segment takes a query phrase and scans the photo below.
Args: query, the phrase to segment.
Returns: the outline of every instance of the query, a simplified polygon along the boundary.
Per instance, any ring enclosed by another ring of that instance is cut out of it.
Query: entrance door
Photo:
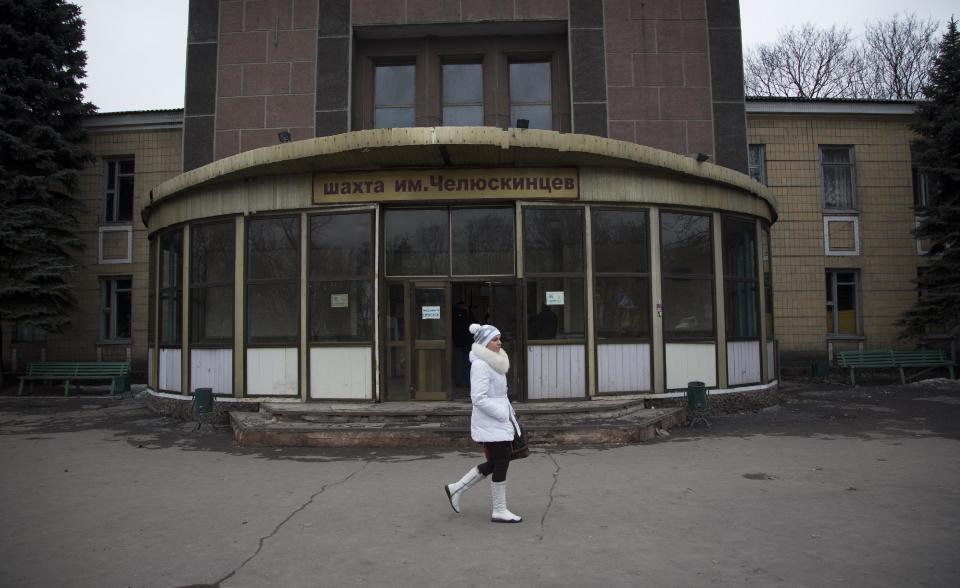
[[[449,371],[450,357],[449,349],[450,317],[448,283],[417,282],[412,284],[412,355],[413,359],[412,390],[412,400],[449,400],[450,383]]]

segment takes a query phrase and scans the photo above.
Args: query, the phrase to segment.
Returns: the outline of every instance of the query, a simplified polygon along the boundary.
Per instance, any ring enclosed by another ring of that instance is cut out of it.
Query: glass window
[[[442,65],[442,124],[446,126],[483,126],[483,98],[482,65],[478,63],[452,63]]]
[[[765,165],[765,145],[761,144],[750,144],[748,147],[748,165],[749,175],[754,179],[762,184],[766,185],[767,181]]]
[[[247,227],[247,256],[246,335],[248,343],[297,343],[299,331],[299,258],[300,228],[299,217],[274,217],[249,220]]]
[[[826,270],[826,297],[827,331],[828,335],[843,336],[854,336],[859,334],[858,299],[858,272],[849,270]]]
[[[722,220],[722,239],[725,288],[725,315],[726,335],[731,338],[754,338],[759,336],[759,299],[756,257],[756,228],[753,221],[728,218]]]
[[[920,170],[916,165],[912,167],[913,197],[914,209],[923,211],[930,203],[930,187],[929,176]]]
[[[582,273],[584,268],[583,209],[541,208],[525,208],[524,213],[524,266],[527,274],[546,273]]]
[[[131,338],[132,318],[132,278],[128,276],[107,278],[101,281],[102,318],[100,335],[102,340],[111,341],[127,341]]]
[[[105,172],[106,178],[103,201],[103,223],[127,223],[132,221],[134,202],[134,159],[124,159],[122,160],[113,160],[105,162],[106,171]]]
[[[766,325],[766,335],[768,340],[774,339],[774,315],[771,248],[770,231],[765,226],[761,232],[763,259],[764,285]]]
[[[446,276],[449,272],[449,250],[448,209],[429,209],[427,210],[389,210],[385,212],[385,238],[386,274],[393,276]]]
[[[375,112],[374,127],[380,128],[415,127],[415,65],[407,65],[383,65],[375,67],[375,85],[374,90]]]
[[[550,62],[518,62],[510,64],[509,82],[511,115],[510,126],[515,126],[520,119],[525,119],[529,121],[528,128],[549,130],[553,130],[552,115],[552,98],[551,67]]]
[[[191,342],[200,345],[220,345],[233,346],[234,302],[235,247],[234,224],[232,220],[210,224],[191,225],[190,245],[191,249],[190,266],[190,334]]]
[[[825,209],[852,210],[856,207],[853,161],[853,148],[848,146],[820,146],[823,199],[823,205]]]
[[[527,300],[528,340],[577,339],[583,339],[585,335],[585,327],[584,282],[583,278],[552,277],[527,279]]]
[[[373,336],[373,258],[373,217],[370,212],[343,214],[319,214],[310,216],[309,289],[309,337],[311,341],[370,341]]]
[[[453,209],[451,215],[452,219],[453,275],[513,275],[515,254],[514,235],[514,209],[482,208],[480,209]]]
[[[624,209],[606,210],[594,209],[591,214],[593,243],[595,324],[598,338],[603,339],[626,338],[646,338],[650,336],[649,238],[648,232],[647,211]]]
[[[663,212],[660,217],[661,231],[661,258],[664,334],[666,338],[714,338],[714,305],[712,229],[710,216],[703,215]]]
[[[162,233],[160,239],[160,298],[158,323],[160,328],[160,344],[164,346],[179,346],[182,342],[182,314],[181,293],[182,271],[182,230],[178,228]]]
[[[149,258],[148,263],[148,321],[147,346],[152,348],[155,344],[156,328],[156,320],[157,280],[156,280],[158,240],[152,236],[148,241]]]

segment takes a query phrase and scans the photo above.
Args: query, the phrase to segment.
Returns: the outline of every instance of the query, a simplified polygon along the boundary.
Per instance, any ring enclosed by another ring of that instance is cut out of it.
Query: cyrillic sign
[[[315,174],[313,203],[406,200],[433,200],[467,198],[565,199],[577,199],[579,191],[577,170],[573,168],[503,168],[499,169],[401,170],[322,174]]]

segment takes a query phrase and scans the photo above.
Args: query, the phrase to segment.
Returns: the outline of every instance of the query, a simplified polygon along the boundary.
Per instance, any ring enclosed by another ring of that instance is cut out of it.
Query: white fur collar
[[[509,356],[501,349],[496,353],[489,349],[474,342],[471,349],[472,354],[477,358],[485,362],[493,369],[501,375],[505,375],[509,369]]]

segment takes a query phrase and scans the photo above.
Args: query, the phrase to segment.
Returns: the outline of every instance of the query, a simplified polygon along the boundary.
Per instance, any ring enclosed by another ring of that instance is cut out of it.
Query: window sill
[[[827,341],[864,341],[865,337],[861,335],[839,335],[827,334]]]
[[[822,208],[822,213],[824,216],[841,215],[839,216],[848,215],[859,215],[859,209],[844,209]]]

